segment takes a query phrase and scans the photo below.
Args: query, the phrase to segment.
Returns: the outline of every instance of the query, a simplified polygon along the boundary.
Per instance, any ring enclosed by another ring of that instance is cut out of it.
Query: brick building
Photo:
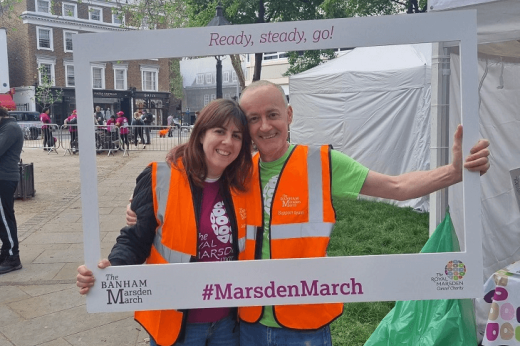
[[[74,0],[24,0],[14,5],[14,15],[9,18],[4,14],[1,19],[3,25],[7,30],[7,35],[10,85],[16,89],[34,91],[34,87],[41,83],[44,75],[53,83],[52,91],[62,90],[62,97],[53,105],[51,114],[55,123],[61,124],[76,106],[72,37],[76,34],[134,30],[124,26],[126,14],[122,13],[120,3],[110,0],[92,0],[85,2]],[[155,115],[157,123],[164,123],[168,115],[169,101],[169,59],[151,59],[147,60],[100,62],[92,65],[92,81],[94,101],[93,109],[98,105],[109,115],[122,109],[130,119],[133,111],[144,107]],[[38,105],[30,105],[30,108],[38,110]]]

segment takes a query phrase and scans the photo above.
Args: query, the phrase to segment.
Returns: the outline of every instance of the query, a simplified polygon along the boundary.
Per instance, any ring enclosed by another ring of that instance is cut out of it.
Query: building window
[[[119,90],[126,90],[127,88],[127,69],[125,68],[114,68],[114,89]]]
[[[37,58],[38,74],[38,80],[40,85],[55,86],[55,62],[56,62],[54,58],[46,58],[40,57],[42,58]]]
[[[210,73],[206,73],[205,76],[205,80],[206,84],[212,84],[212,74]]]
[[[118,13],[113,10],[112,15],[112,22],[113,24],[117,24],[121,25],[124,24],[124,14],[122,13]]]
[[[223,82],[225,83],[229,83],[230,79],[230,73],[229,71],[225,71],[224,73],[223,71]]]
[[[46,0],[36,0],[36,10],[37,12],[50,13],[50,1]]]
[[[211,101],[215,100],[216,98],[216,94],[211,94]]]
[[[75,34],[77,34],[77,32],[69,31],[65,31],[65,30],[63,31],[64,37],[64,51],[67,52],[72,52],[73,50],[72,36]]]
[[[204,106],[205,106],[209,103],[209,99],[210,95],[209,94],[205,94],[204,97]]]
[[[105,65],[103,64],[97,64],[92,66],[92,88],[97,89],[105,89]]]
[[[197,74],[197,79],[196,84],[204,84],[204,74]]]
[[[66,86],[69,87],[73,87],[75,86],[74,67],[72,64],[65,64],[66,83]]]
[[[264,53],[263,56],[263,60],[276,60],[286,58],[288,56],[286,52],[271,52],[267,53]]]
[[[224,99],[230,99],[230,94],[224,94]]]
[[[89,19],[93,21],[102,21],[102,10],[101,8],[93,7],[89,7]]]
[[[232,71],[232,81],[235,82],[237,81],[237,75],[235,71]]]
[[[40,84],[49,84],[54,85],[53,71],[53,67],[52,64],[43,63],[39,63],[39,72],[40,76],[39,81]]]
[[[67,3],[63,3],[62,10],[62,14],[64,17],[68,17],[75,18],[77,17],[77,9],[76,11],[77,5],[75,4]]]
[[[37,34],[37,47],[38,49],[49,50],[53,51],[53,33],[52,29],[48,28],[44,28],[38,27],[36,28]]]
[[[158,69],[156,68],[141,68],[142,84],[142,90],[145,91],[158,91]]]

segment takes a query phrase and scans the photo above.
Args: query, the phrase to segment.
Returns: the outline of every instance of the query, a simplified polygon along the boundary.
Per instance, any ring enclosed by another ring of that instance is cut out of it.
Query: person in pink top
[[[51,150],[52,147],[54,147],[54,140],[52,134],[52,130],[50,126],[45,124],[49,124],[51,123],[51,119],[49,115],[50,111],[49,107],[44,107],[40,116],[40,120],[43,124],[42,126],[43,138],[43,142],[44,150]]]
[[[72,114],[68,117],[65,119],[64,124],[69,128],[70,138],[70,143],[72,150],[73,154],[74,153],[78,150],[78,146],[77,125],[77,111],[73,110]]]
[[[120,130],[121,139],[123,143],[123,148],[121,149],[124,149],[124,144],[126,144],[127,148],[128,151],[129,149],[129,145],[128,134],[129,130],[128,125],[128,121],[126,117],[124,116],[124,112],[120,110],[117,114],[118,118],[116,120],[116,125]]]

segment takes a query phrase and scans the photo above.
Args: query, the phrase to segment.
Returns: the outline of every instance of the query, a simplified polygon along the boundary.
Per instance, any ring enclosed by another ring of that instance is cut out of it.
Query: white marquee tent
[[[378,47],[357,48],[329,62],[297,75],[290,76],[290,102],[294,110],[294,118],[291,128],[291,141],[297,143],[319,144],[326,143],[332,144],[334,148],[347,154],[371,169],[388,174],[398,174],[407,171],[429,169],[429,135],[431,63],[431,44]],[[421,198],[409,201],[399,202],[399,206],[409,206],[423,210],[428,210],[428,198]]]

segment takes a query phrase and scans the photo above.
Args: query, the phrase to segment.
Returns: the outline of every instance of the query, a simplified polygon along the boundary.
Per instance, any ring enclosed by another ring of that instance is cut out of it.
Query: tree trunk
[[[232,65],[235,71],[236,72],[240,87],[240,91],[244,90],[245,86],[245,77],[242,68],[240,56],[239,54],[231,54],[230,57]]]

